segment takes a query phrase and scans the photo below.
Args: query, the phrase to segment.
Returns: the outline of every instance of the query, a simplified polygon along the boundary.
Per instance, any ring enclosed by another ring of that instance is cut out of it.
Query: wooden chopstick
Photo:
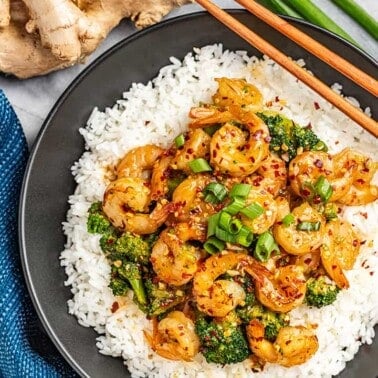
[[[376,121],[368,116],[356,107],[352,105],[317,78],[301,67],[280,51],[251,30],[214,4],[209,0],[196,0],[196,2],[206,9],[212,15],[261,52],[271,58],[323,97],[357,123],[378,138],[378,125]]]
[[[253,0],[234,0],[238,3],[246,8],[246,9],[266,23],[317,57],[372,94],[378,97],[378,81],[373,78],[340,56],[289,23]]]

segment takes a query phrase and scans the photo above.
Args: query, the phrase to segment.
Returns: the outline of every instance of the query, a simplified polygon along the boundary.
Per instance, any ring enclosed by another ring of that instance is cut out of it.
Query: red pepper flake
[[[368,216],[367,212],[360,212],[360,215],[366,219],[368,218]]]
[[[114,313],[119,309],[119,304],[116,300],[115,303],[114,301],[111,308],[111,312]]]
[[[317,196],[314,196],[313,201],[312,199],[313,204],[317,204],[321,203],[321,197],[319,195],[315,195]]]
[[[280,100],[279,101],[279,96],[276,96],[275,98],[275,102],[279,102]]]
[[[314,102],[314,107],[316,110],[320,109],[320,107],[318,103],[319,102]]]
[[[354,247],[357,247],[359,243],[360,242],[356,239],[354,239],[352,243]]]
[[[335,145],[338,145],[340,143],[337,139],[337,141],[335,141]]]
[[[316,159],[314,163],[317,168],[321,168],[323,167],[323,163],[320,159]]]
[[[312,260],[310,257],[308,259],[307,257],[304,261],[304,262],[306,265],[310,265],[310,264]]]
[[[262,130],[259,130],[255,132],[252,137],[253,137],[254,140],[260,140],[263,134]]]
[[[370,275],[373,276],[374,275],[374,271],[369,272]]]

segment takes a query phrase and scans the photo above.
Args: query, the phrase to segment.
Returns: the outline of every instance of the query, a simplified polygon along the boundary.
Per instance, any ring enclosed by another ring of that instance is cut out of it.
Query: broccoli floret
[[[324,142],[320,140],[312,130],[308,127],[302,127],[296,124],[291,120],[278,113],[272,112],[261,112],[256,114],[265,122],[268,127],[271,139],[270,142],[270,150],[276,152],[281,157],[287,157],[283,160],[290,161],[297,155],[297,150],[301,147],[305,151],[310,150],[327,151],[328,149]]]
[[[321,276],[317,278],[311,277],[307,282],[306,294],[305,299],[308,305],[318,307],[318,308],[329,305],[335,301],[338,293],[340,290],[334,282],[328,283],[326,280],[325,276]]]
[[[114,295],[119,296],[123,296],[127,294],[127,293],[130,289],[126,281],[120,278],[116,277],[115,277],[110,280],[109,286],[112,291]]]
[[[118,277],[128,282],[134,293],[134,299],[135,301],[143,311],[146,311],[148,303],[145,288],[143,282],[142,273],[142,269],[140,265],[132,262],[124,262],[118,261],[121,265],[116,267],[113,265],[115,271],[117,275],[113,279],[113,280]]]
[[[103,212],[102,210],[102,206],[101,202],[93,202],[88,211],[87,230],[89,233],[108,234],[114,234],[115,230],[111,223]]]
[[[294,140],[296,141],[297,147],[302,147],[304,151],[312,150],[319,151],[327,151],[328,149],[324,142],[319,139],[317,135],[313,132],[311,128],[307,127],[302,127],[298,125],[294,124],[292,131],[292,135]]]
[[[239,307],[235,310],[237,314],[243,323],[247,324],[253,319],[257,319],[264,325],[265,329],[265,337],[267,340],[274,341],[281,327],[288,325],[288,319],[287,315],[271,311],[258,303],[254,303],[253,305]]]
[[[128,232],[124,232],[119,238],[115,238],[114,235],[105,236],[100,240],[100,244],[105,252],[109,253],[108,257],[112,260],[125,260],[136,263],[139,263],[143,265],[148,265],[151,251],[151,245],[139,235],[134,235]]]
[[[148,313],[151,316],[158,316],[166,312],[173,307],[181,303],[187,298],[186,295],[185,287],[174,287],[160,281],[156,278],[148,278],[145,280],[145,284],[148,300],[149,300]]]
[[[211,363],[228,364],[237,363],[246,359],[250,354],[247,341],[242,329],[238,323],[228,318],[223,320],[218,321],[214,319],[208,320],[204,317],[200,315],[195,324],[196,332],[200,340],[201,347],[200,349],[207,362]]]
[[[105,254],[109,254],[113,252],[114,252],[114,247],[118,238],[116,234],[114,233],[110,233],[108,234],[104,234],[100,239],[100,245],[101,249]]]

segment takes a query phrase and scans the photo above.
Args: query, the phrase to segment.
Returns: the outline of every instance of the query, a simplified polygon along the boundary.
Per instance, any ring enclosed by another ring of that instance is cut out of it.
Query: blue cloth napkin
[[[58,352],[55,347],[42,329],[32,304],[23,278],[18,245],[17,227],[17,221],[19,198],[22,180],[28,156],[27,143],[18,119],[3,92],[0,89],[0,377],[72,377],[76,375]]]

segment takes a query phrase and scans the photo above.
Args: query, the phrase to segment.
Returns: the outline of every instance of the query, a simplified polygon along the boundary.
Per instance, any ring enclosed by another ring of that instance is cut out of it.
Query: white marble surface
[[[14,107],[24,129],[29,145],[32,145],[45,118],[55,102],[69,84],[78,74],[82,70],[94,59],[117,42],[136,31],[128,21],[124,21],[108,37],[99,48],[88,60],[85,64],[80,65],[41,77],[21,81],[14,78],[8,77],[0,76],[0,87],[5,93]],[[335,21],[345,29],[360,45],[364,50],[378,61],[378,43],[356,23],[341,11],[329,0],[312,0],[318,5]],[[374,17],[378,20],[378,0],[355,0]],[[172,12],[168,17],[172,17],[186,13],[201,10],[199,6],[193,4],[185,6]],[[234,1],[223,0],[214,1],[225,8],[240,8]]]

